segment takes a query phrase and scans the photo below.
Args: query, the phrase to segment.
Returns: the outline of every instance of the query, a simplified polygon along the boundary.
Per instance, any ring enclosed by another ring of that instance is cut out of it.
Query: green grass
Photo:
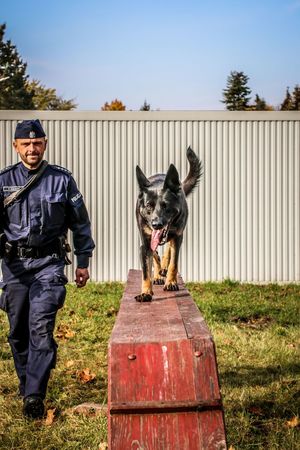
[[[299,353],[300,347],[299,312],[300,285],[273,285],[261,286],[241,284],[227,281],[223,283],[188,284],[191,293],[202,312],[214,336],[216,347],[227,429],[228,445],[236,449],[280,449],[295,450],[300,448],[299,427],[293,427],[290,421],[299,415],[299,378],[300,370]],[[107,345],[122,295],[123,285],[119,283],[91,284],[83,290],[79,290],[72,285],[68,285],[68,295],[64,308],[58,313],[56,337],[59,347],[57,366],[50,379],[46,405],[48,409],[56,408],[56,417],[52,425],[46,425],[44,421],[26,421],[21,414],[22,402],[17,395],[17,381],[9,348],[6,337],[8,332],[7,320],[4,313],[0,312],[0,449],[25,450],[54,450],[63,449],[98,450],[100,443],[107,442],[107,424],[105,415],[84,415],[64,414],[68,409],[85,402],[107,404]],[[96,375],[94,380],[85,384],[81,384],[78,373],[86,368]]]
[[[300,448],[299,428],[289,426],[288,422],[299,414],[300,398],[299,394],[300,382],[300,360],[299,356],[300,344],[300,286],[292,285],[270,285],[262,286],[233,283],[228,281],[221,284],[211,283],[203,285],[195,284],[188,285],[192,295],[203,314],[213,334],[217,350],[218,365],[224,405],[227,430],[228,443],[236,449],[287,449],[294,450]]]

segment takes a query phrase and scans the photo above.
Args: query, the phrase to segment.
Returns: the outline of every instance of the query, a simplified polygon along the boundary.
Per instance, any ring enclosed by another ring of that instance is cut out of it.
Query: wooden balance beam
[[[137,303],[134,298],[140,291],[142,271],[130,270],[117,319],[109,342],[108,401],[108,419],[109,449],[114,450],[221,450],[227,449],[224,421],[213,338],[203,318],[179,276],[179,291],[171,292],[164,291],[162,286],[154,286],[154,295],[152,303]]]

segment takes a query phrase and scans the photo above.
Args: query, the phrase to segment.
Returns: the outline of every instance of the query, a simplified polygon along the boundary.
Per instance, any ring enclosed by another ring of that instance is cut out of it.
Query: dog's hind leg
[[[161,267],[160,258],[156,250],[155,252],[153,252],[154,271],[153,285],[154,284],[159,285],[163,285],[164,283],[164,279],[162,275],[160,274],[161,270]]]
[[[153,258],[151,250],[147,249],[145,245],[140,246],[140,256],[142,267],[142,291],[140,295],[135,296],[136,301],[141,302],[151,302],[153,293],[152,288],[152,283],[151,279],[152,271],[152,264]]]
[[[162,277],[166,277],[170,261],[171,253],[170,243],[168,241],[162,260],[160,272],[159,272]]]
[[[164,290],[170,291],[174,291],[179,289],[177,282],[178,264],[179,251],[180,249],[183,237],[182,235],[181,235],[169,241],[170,251],[170,259],[168,268],[166,281],[164,286]]]

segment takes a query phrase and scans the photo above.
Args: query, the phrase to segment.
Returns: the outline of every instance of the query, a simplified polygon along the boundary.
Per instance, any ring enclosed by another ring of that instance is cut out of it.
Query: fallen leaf
[[[66,361],[65,366],[66,368],[70,368],[70,367],[74,366],[75,362],[72,360],[68,360],[70,361]]]
[[[118,310],[113,307],[110,307],[107,311],[106,313],[107,317],[114,316],[112,315],[117,315],[118,311]]]
[[[263,415],[263,411],[261,407],[255,406],[250,406],[248,410],[251,414],[256,415]]]
[[[54,409],[48,409],[47,411],[47,415],[45,421],[45,425],[50,426],[52,425],[55,417],[56,408],[52,408]]]
[[[290,420],[286,422],[286,426],[290,428],[295,428],[300,426],[300,420],[298,416],[293,417],[291,420]]]
[[[101,443],[100,442],[99,450],[104,450],[108,449],[108,444],[105,442]]]
[[[70,330],[68,331],[66,331],[65,336],[66,339],[69,339],[74,337],[75,336],[75,332]]]
[[[59,339],[70,339],[74,337],[75,336],[75,332],[71,330],[69,326],[65,324],[61,324],[57,326],[56,337]]]
[[[82,370],[78,370],[76,373],[77,379],[83,384],[89,383],[90,382],[94,380],[96,376],[96,374],[92,372],[91,371],[89,368],[86,368]]]
[[[81,414],[88,417],[92,417],[100,415],[106,415],[107,413],[107,405],[98,404],[94,403],[85,403],[69,408],[63,412],[63,415],[66,415]]]

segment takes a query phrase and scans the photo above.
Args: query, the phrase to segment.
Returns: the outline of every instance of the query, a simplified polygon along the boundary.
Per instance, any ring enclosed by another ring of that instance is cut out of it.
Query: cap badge
[[[30,131],[29,135],[29,139],[30,137],[31,139],[36,137],[36,133],[34,131]]]

